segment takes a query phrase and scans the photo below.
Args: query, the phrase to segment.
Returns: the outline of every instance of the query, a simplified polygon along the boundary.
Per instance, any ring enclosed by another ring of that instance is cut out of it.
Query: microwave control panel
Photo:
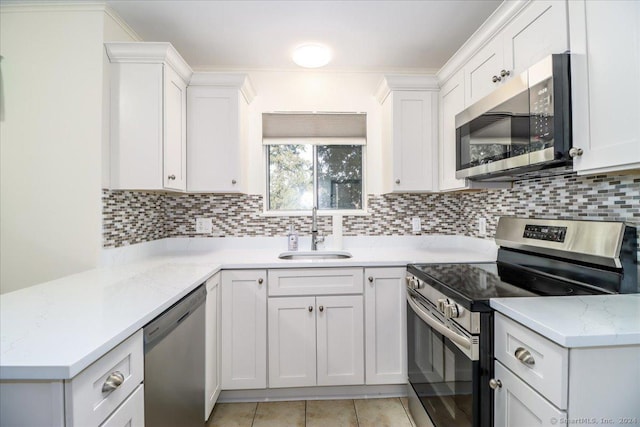
[[[538,142],[545,143],[552,142],[554,137],[553,124],[554,109],[553,106],[553,79],[550,78],[533,86],[529,89],[530,103],[530,137],[532,143]]]

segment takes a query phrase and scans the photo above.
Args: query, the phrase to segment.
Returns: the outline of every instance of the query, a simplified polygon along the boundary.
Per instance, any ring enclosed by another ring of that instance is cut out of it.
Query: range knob
[[[448,298],[444,298],[442,299],[438,299],[437,302],[438,310],[443,313],[445,312],[445,308],[450,304],[450,300]]]
[[[451,304],[446,305],[444,309],[444,313],[446,318],[450,318],[451,319],[460,317],[463,311],[463,310],[458,304],[454,303],[449,303]]]

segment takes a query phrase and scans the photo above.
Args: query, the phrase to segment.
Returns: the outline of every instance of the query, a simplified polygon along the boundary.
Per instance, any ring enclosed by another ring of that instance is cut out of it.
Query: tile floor
[[[382,398],[378,399],[334,400],[290,401],[239,403],[217,403],[206,427],[295,427],[410,427],[415,426],[409,414],[406,398]]]

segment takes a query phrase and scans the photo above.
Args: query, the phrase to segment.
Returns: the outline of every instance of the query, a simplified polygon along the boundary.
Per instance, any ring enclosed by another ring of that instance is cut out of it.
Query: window
[[[289,113],[285,114],[263,114],[263,138],[267,156],[267,188],[266,207],[268,211],[293,211],[310,210],[315,206],[320,210],[363,210],[363,157],[366,120],[364,114],[328,114]]]

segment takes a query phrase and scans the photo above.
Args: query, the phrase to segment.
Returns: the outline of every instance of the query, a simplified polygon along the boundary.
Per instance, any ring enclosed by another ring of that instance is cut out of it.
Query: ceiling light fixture
[[[299,66],[307,68],[317,68],[328,64],[331,59],[331,51],[327,46],[316,43],[309,43],[307,44],[302,44],[294,49],[292,56],[293,61]]]

